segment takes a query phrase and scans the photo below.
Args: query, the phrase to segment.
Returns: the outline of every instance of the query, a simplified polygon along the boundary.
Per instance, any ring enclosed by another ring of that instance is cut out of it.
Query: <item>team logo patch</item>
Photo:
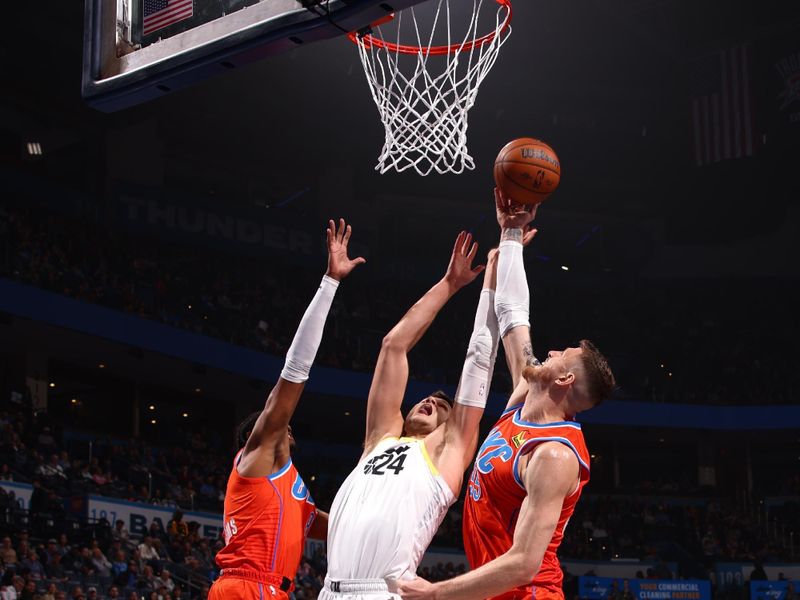
[[[516,448],[520,448],[525,440],[526,431],[522,430],[511,438],[511,440]]]

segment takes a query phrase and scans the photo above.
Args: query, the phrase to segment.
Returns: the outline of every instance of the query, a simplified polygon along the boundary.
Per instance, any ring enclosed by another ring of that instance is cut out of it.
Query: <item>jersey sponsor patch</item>
[[[513,443],[516,448],[520,448],[523,443],[524,443],[526,435],[526,431],[522,430],[518,434],[514,435],[511,439]]]

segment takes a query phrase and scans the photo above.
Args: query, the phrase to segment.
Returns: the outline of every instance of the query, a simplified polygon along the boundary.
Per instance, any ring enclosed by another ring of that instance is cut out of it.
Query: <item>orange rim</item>
[[[436,46],[428,47],[397,44],[378,39],[370,33],[360,37],[360,42],[368,49],[376,48],[402,54],[417,55],[421,54],[430,55],[439,55],[452,54],[459,51],[470,50],[492,42],[498,34],[504,32],[510,25],[512,14],[512,8],[510,0],[494,0],[507,10],[505,19],[499,30],[493,32],[465,43],[446,46]],[[394,12],[372,23],[371,27],[377,27],[394,19]],[[347,35],[355,43],[359,42],[359,33],[352,32]]]

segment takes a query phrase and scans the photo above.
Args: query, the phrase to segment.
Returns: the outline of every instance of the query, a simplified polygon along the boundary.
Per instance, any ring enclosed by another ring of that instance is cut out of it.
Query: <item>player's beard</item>
[[[532,385],[543,388],[549,387],[547,386],[555,380],[555,375],[545,363],[541,365],[535,365],[527,366],[523,371],[523,377]]]

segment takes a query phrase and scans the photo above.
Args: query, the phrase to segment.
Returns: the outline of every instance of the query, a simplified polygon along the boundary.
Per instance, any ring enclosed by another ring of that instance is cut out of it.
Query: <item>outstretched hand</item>
[[[495,187],[494,191],[497,221],[501,228],[506,229],[523,229],[535,218],[538,207],[538,204],[524,205],[514,203],[512,199],[505,195],[499,188]]]
[[[458,289],[470,283],[485,269],[485,265],[479,265],[473,268],[472,263],[477,253],[478,248],[478,244],[472,241],[472,235],[463,231],[457,236],[445,278]]]
[[[362,256],[351,260],[347,254],[349,240],[352,232],[351,226],[346,224],[344,219],[340,218],[338,229],[333,220],[329,220],[327,231],[328,265],[326,275],[339,281],[346,277],[355,267],[366,262]]]

